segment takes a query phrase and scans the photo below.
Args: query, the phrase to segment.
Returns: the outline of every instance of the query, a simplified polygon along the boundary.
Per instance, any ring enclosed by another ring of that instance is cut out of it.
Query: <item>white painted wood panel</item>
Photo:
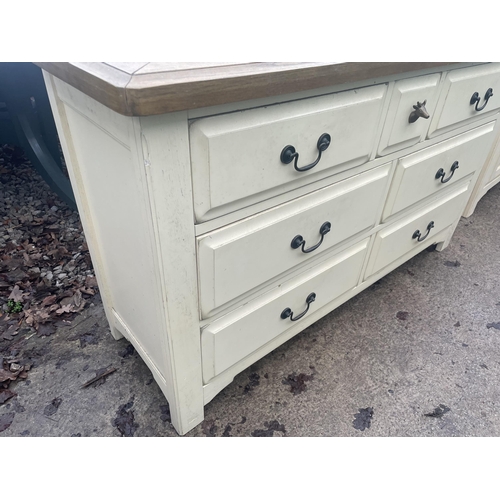
[[[240,112],[200,119],[191,124],[190,133],[195,215],[199,223],[252,204],[368,161],[375,147],[386,85],[376,86]],[[331,134],[331,145],[324,151],[318,164],[310,170],[303,172],[295,171],[293,163],[285,164],[280,161],[281,151],[290,144],[299,152],[298,167],[302,168],[314,162],[318,156],[317,142],[323,133]]]
[[[202,352],[204,381],[206,382],[226,369],[296,324],[291,318],[281,319],[281,312],[290,307],[296,317],[307,309],[306,298],[312,293],[316,293],[316,300],[309,305],[311,311],[322,307],[357,285],[369,240],[365,239],[344,252],[324,261],[309,271],[291,280],[284,282],[277,288],[207,326],[202,332]]]
[[[500,176],[500,131],[496,131],[498,132],[493,150],[492,149],[489,161],[485,166],[487,169],[487,174],[486,178],[488,183],[496,179]]]
[[[494,144],[490,150],[487,158],[473,185],[471,195],[464,210],[463,217],[468,217],[472,215],[478,203],[482,197],[496,182],[494,182],[495,176],[495,171],[499,167],[498,174],[500,174],[500,122],[498,118],[500,115],[496,115],[495,135]]]
[[[196,246],[193,222],[192,196],[189,163],[189,139],[186,113],[179,112],[161,116],[142,117],[136,130],[136,146],[140,153],[139,157],[147,178],[150,215],[154,230],[156,255],[155,276],[161,286],[159,291],[161,304],[157,311],[163,318],[161,335],[163,340],[164,374],[170,389],[169,405],[173,425],[183,435],[204,419],[203,399],[198,295],[197,290]],[[135,332],[143,338],[151,334],[147,328],[143,327]],[[140,279],[140,271],[135,268],[137,283]],[[141,316],[149,312],[146,305]],[[140,294],[142,290],[135,290]]]
[[[117,113],[100,103],[90,98],[80,91],[73,87],[56,78],[53,78],[54,86],[58,96],[64,103],[85,116],[90,120],[105,133],[110,135],[122,143],[125,147],[130,148],[130,132],[129,134],[131,119]]]
[[[434,236],[453,224],[459,219],[469,194],[468,190],[470,183],[470,179],[448,189],[438,200],[424,208],[406,217],[383,228],[376,234],[365,276],[366,277],[381,270],[417,247],[424,248],[434,243]],[[426,235],[428,226],[433,221],[434,227],[429,231],[429,235],[420,242],[412,236],[419,229],[422,238]]]
[[[496,168],[494,168],[490,177],[489,181],[492,181],[496,179],[500,176],[500,164],[496,165]]]
[[[141,335],[141,343],[157,366],[163,366],[162,333],[158,328],[160,311],[150,308],[155,302],[155,287],[151,285],[156,281],[153,254],[153,240],[149,231],[149,210],[146,204],[145,187],[132,157],[131,151],[73,108],[66,106],[66,116],[72,132],[72,144],[78,157],[79,169],[83,184],[87,187],[86,194],[91,212],[90,216],[100,249],[100,258],[109,283],[112,306],[125,320],[133,332],[147,331],[147,335]],[[151,314],[143,314],[147,310]]]
[[[460,135],[456,137],[402,158],[398,162],[384,212],[384,219],[402,210],[427,197],[447,188],[477,170],[482,168],[494,139],[495,121],[487,124]],[[436,180],[436,174],[442,168],[445,173],[444,181],[449,178],[447,182],[443,183],[440,178]],[[452,173],[451,168],[456,161],[459,166]]]
[[[198,239],[198,258],[200,297],[202,317],[207,318],[214,309],[293,268],[304,263],[349,238],[375,225],[383,203],[390,172],[390,163],[315,192],[266,212],[205,235]],[[302,252],[301,248],[291,248],[291,241],[300,234],[306,242],[305,250],[321,242],[320,227],[326,222],[331,222],[331,231],[325,234],[321,246],[309,253]]]
[[[431,117],[436,107],[438,94],[437,90],[440,79],[440,73],[421,77],[402,80],[395,83],[392,90],[391,99],[387,115],[378,150],[380,157],[413,145],[423,139],[429,127],[429,118],[418,118],[414,123],[409,123],[410,114],[414,111],[413,106],[425,102],[425,108]]]
[[[451,71],[447,74],[444,80],[434,118],[431,123],[428,136],[431,137],[453,129],[471,122],[485,115],[498,111],[500,107],[500,63],[492,63],[485,65]],[[493,95],[488,101],[484,109],[476,112],[476,106],[470,103],[472,95],[477,91],[481,99],[478,105],[479,109],[484,103],[484,96],[489,88],[493,88]]]

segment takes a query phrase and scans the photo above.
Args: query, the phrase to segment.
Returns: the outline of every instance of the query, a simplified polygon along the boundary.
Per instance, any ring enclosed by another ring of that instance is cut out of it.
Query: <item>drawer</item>
[[[469,175],[482,167],[491,148],[495,135],[496,120],[456,137],[402,158],[398,162],[384,212],[384,219],[439,191],[444,189]],[[437,176],[439,170],[441,176]]]
[[[443,82],[442,89],[434,117],[431,122],[428,136],[432,137],[465,125],[479,118],[496,111],[500,108],[500,62],[451,71],[447,74]],[[471,98],[476,92],[481,100],[477,103],[471,105]],[[485,97],[489,88],[493,90],[493,95],[485,103]]]
[[[424,139],[430,124],[429,116],[433,116],[437,101],[437,91],[440,78],[440,74],[425,76],[397,81],[393,88],[390,103],[381,138],[378,155],[383,156],[416,144]],[[419,104],[424,104],[417,110],[413,108]],[[423,111],[427,112],[428,118],[422,117],[426,115]],[[417,111],[421,111],[420,117]],[[410,115],[413,121],[410,122]]]
[[[374,243],[365,275],[365,278],[379,271],[418,248],[424,248],[435,243],[433,237],[450,226],[459,219],[469,195],[470,180],[448,189],[445,196],[426,207],[398,221],[388,225],[376,234]],[[421,231],[417,239],[416,231]],[[402,259],[401,262],[407,259]]]
[[[197,222],[202,222],[250,205],[366,162],[374,151],[379,129],[381,110],[387,85],[378,85],[324,96],[200,119],[190,124],[190,147],[193,179],[194,209]],[[282,161],[282,151],[291,145],[298,154],[297,168],[305,168],[319,160],[315,166],[305,171],[297,171],[293,160],[287,164]],[[331,139],[327,149],[320,153],[318,145],[323,134],[329,134]]]
[[[374,226],[380,216],[389,178],[390,163],[317,191],[253,217],[238,222],[198,238],[198,260],[200,299],[202,317],[206,318],[216,309],[258,286],[303,263],[349,238]],[[292,248],[292,242],[300,235],[305,242],[297,248]],[[329,232],[319,233],[326,222],[331,225]],[[314,251],[307,251],[321,243]]]
[[[368,238],[343,252],[324,261],[305,273],[283,283],[278,287],[203,328],[201,336],[203,367],[203,375],[206,382],[281,334],[303,321],[307,321],[309,315],[319,310],[333,300],[357,285],[367,249]],[[287,308],[293,312],[292,317],[280,317]],[[314,292],[315,300],[307,304],[307,299]],[[307,309],[307,313],[301,318],[297,317]]]

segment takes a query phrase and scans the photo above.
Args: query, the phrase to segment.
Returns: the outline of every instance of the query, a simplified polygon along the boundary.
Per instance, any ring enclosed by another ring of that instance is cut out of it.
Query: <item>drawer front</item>
[[[469,182],[463,182],[458,186],[449,189],[447,195],[434,203],[423,209],[387,226],[376,234],[373,247],[365,276],[367,277],[381,270],[398,259],[418,248],[424,248],[434,243],[433,236],[455,223],[462,213],[469,194],[470,179]],[[419,236],[416,232],[420,232]]]
[[[440,78],[440,74],[436,74],[408,79],[396,82],[393,89],[388,112],[382,134],[378,153],[380,157],[413,145],[424,139],[429,126],[429,117],[433,116],[437,101],[437,91]],[[423,107],[417,107],[422,103]],[[415,105],[418,109],[414,109]]]
[[[431,123],[429,131],[429,138],[454,129],[500,109],[500,62],[452,71],[448,73],[444,80],[440,97],[436,110],[435,116]],[[471,105],[471,98],[476,92],[480,98],[479,102]],[[486,93],[491,88],[494,95],[485,102]]]
[[[379,85],[371,87],[298,101],[201,119],[192,123],[190,127],[190,139],[195,215],[199,223],[236,210],[366,162],[374,150],[386,85]],[[282,150],[291,145],[298,154],[297,167],[304,168],[314,163],[319,158],[318,141],[323,134],[329,134],[331,138],[328,148],[322,152],[318,163],[308,170],[300,172],[294,169],[294,160],[287,164],[281,161]]]
[[[384,219],[439,191],[444,189],[479,169],[481,169],[491,148],[494,138],[494,131],[496,122],[491,122],[456,137],[402,158],[398,162],[384,213]]]
[[[307,272],[281,284],[280,286],[209,325],[201,333],[202,345],[203,371],[205,383],[211,379],[301,321],[296,318],[310,306],[303,318],[307,319],[307,313],[314,312],[357,285],[366,253],[368,243],[368,238],[338,255],[324,261]],[[287,308],[293,312],[292,316],[280,317]],[[313,292],[316,299],[308,304],[307,299]]]
[[[374,226],[381,210],[388,183],[390,163],[315,192],[266,212],[205,235],[198,239],[198,259],[200,298],[202,317],[207,317],[216,309],[239,296],[322,253],[350,237]],[[292,248],[292,242],[299,235],[306,242],[297,248]],[[325,223],[331,223],[330,232],[319,233]],[[314,251],[307,251],[322,242]]]

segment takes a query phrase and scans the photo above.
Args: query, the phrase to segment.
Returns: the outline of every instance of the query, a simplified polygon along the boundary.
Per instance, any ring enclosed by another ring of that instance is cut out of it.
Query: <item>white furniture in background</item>
[[[144,359],[170,404],[173,426],[183,435],[203,420],[203,406],[232,381],[235,375],[430,245],[445,249],[466,206],[472,211],[480,195],[500,179],[500,154],[498,116],[500,105],[500,64],[452,63],[395,63],[196,65],[127,63],[89,64],[37,63],[43,68],[50,99],[111,329],[115,339],[125,335]],[[470,104],[476,91],[481,101]]]

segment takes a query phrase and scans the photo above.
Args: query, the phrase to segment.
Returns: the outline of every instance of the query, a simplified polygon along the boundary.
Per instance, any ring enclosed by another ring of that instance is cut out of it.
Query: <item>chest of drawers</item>
[[[464,210],[474,202],[471,196],[500,178],[498,135],[500,64],[402,63],[203,65],[88,64],[38,63],[42,68],[111,330],[115,338],[127,337],[146,362],[169,403],[174,427],[183,435],[203,420],[203,407],[241,371],[430,245],[445,249]]]

